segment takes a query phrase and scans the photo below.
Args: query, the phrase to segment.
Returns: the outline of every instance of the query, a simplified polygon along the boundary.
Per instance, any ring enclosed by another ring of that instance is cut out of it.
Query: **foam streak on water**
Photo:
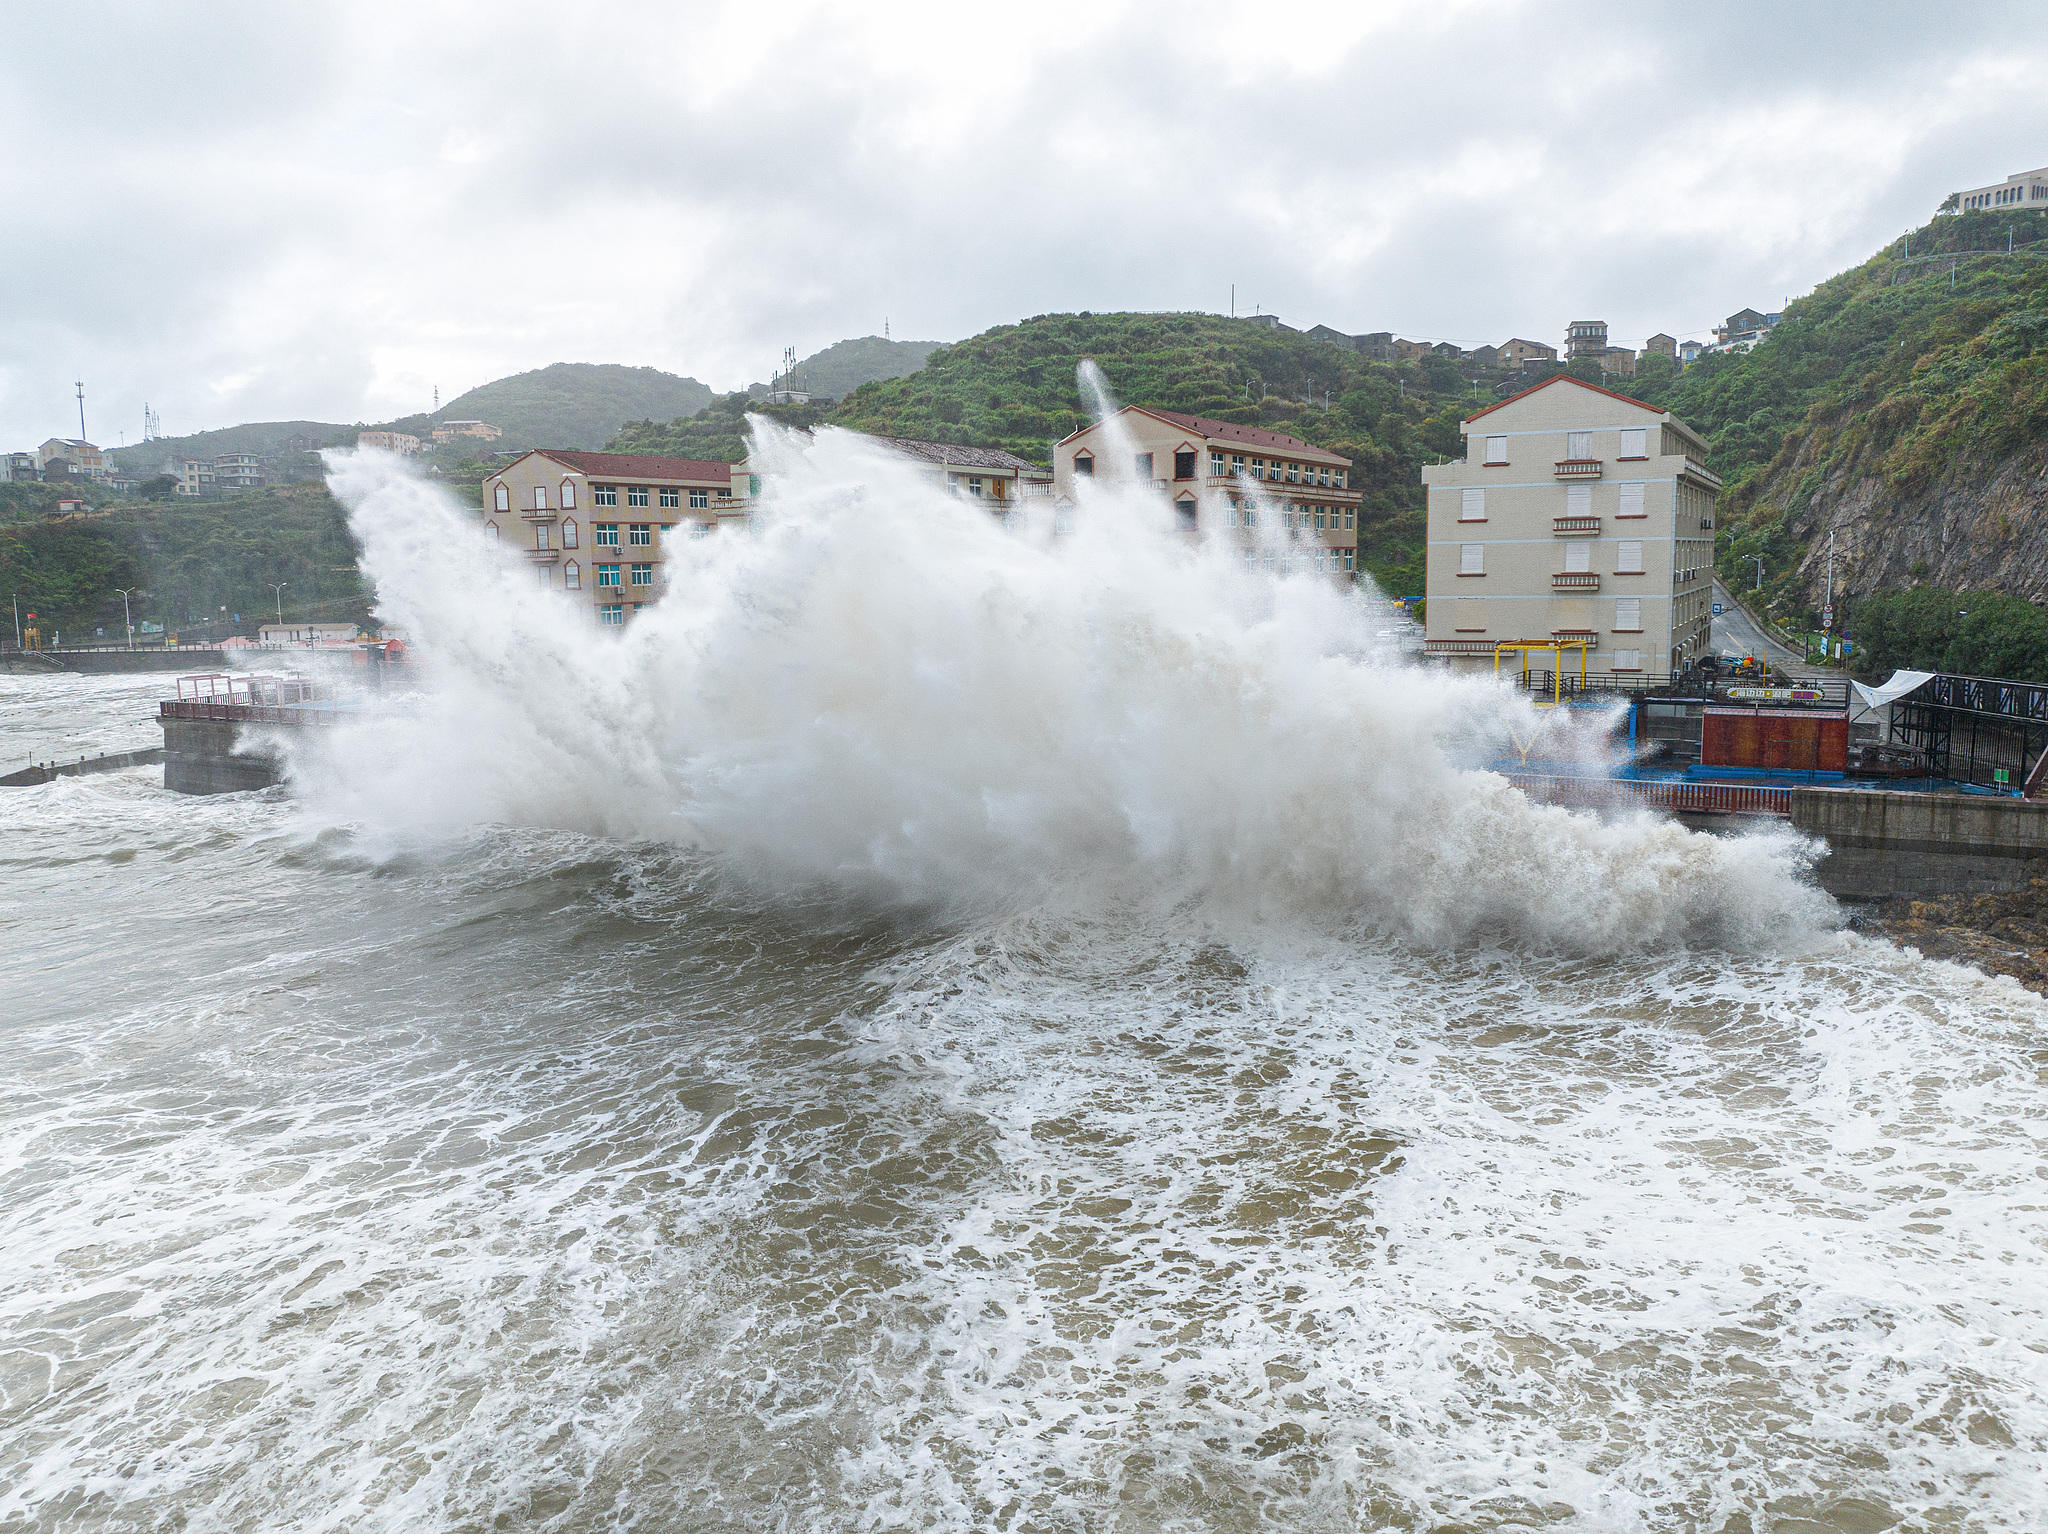
[[[1834,929],[1828,904],[1796,881],[1799,847],[1540,810],[1464,764],[1528,715],[1374,656],[1368,620],[1314,582],[1259,582],[1178,543],[1109,491],[1077,507],[1074,541],[1009,531],[830,438],[794,459],[761,534],[688,544],[669,607],[617,635],[593,634],[487,560],[421,577],[407,549],[446,554],[463,525],[428,489],[361,461],[343,477],[383,590],[435,657],[419,720],[358,733],[348,759],[301,762],[300,795],[168,796],[147,769],[14,791],[0,877],[0,1530],[1437,1530],[1792,1534],[2036,1528],[2048,1460],[2048,1108],[2037,997]],[[123,726],[137,700],[93,682],[0,677],[0,714],[89,739]]]

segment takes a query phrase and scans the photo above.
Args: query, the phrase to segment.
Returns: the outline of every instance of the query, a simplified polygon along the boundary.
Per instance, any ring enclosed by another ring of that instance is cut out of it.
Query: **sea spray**
[[[1323,577],[1251,575],[1226,536],[1190,544],[1150,486],[1090,484],[1067,533],[1056,534],[1048,511],[1000,519],[870,438],[828,428],[807,439],[755,423],[766,488],[751,529],[664,540],[668,593],[622,632],[597,628],[587,602],[538,589],[516,554],[486,546],[474,514],[385,454],[333,454],[330,481],[349,512],[384,613],[416,635],[433,679],[417,713],[349,732],[329,758],[302,762],[300,784],[320,812],[398,836],[451,832],[482,821],[540,825],[691,846],[731,875],[767,889],[830,888],[863,900],[973,911],[1063,901],[1207,902],[1235,913],[1326,913],[1429,944],[1503,937],[1597,953],[1683,941],[1773,943],[1829,923],[1832,906],[1800,878],[1809,849],[1790,834],[1714,838],[1642,814],[1602,818],[1535,804],[1479,764],[1538,731],[1537,712],[1489,679],[1459,679],[1406,662],[1377,637],[1369,603]]]

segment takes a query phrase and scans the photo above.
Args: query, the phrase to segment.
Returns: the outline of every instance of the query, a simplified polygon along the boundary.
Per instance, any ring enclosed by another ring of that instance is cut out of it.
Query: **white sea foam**
[[[1681,941],[1782,942],[1828,925],[1830,904],[1799,879],[1808,851],[1791,835],[1710,838],[1646,816],[1599,818],[1536,805],[1480,764],[1545,728],[1539,714],[1489,681],[1456,680],[1386,652],[1370,602],[1319,577],[1249,575],[1222,539],[1191,546],[1159,498],[1108,482],[1084,487],[1068,534],[1055,538],[1045,502],[1003,524],[864,437],[828,429],[802,440],[761,425],[768,489],[753,532],[668,540],[669,593],[620,633],[593,627],[587,603],[538,590],[515,554],[485,548],[474,516],[385,454],[337,455],[330,481],[349,509],[385,613],[415,634],[433,680],[418,717],[355,734],[332,761],[301,763],[301,785],[321,814],[392,832],[450,831],[482,820],[554,826],[702,848],[740,876],[771,889],[827,885],[868,898],[973,911],[1069,898],[1224,902],[1241,911],[1351,913],[1416,941],[1442,944],[1494,933],[1600,953]]]

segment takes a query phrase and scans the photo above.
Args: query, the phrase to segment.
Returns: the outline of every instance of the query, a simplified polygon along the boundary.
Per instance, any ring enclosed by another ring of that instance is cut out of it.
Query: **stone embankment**
[[[1970,965],[1991,974],[2009,975],[2034,992],[2048,994],[2048,878],[2036,878],[2024,889],[2000,893],[1956,894],[1927,899],[1895,898],[1881,902],[1861,925],[1932,958]]]

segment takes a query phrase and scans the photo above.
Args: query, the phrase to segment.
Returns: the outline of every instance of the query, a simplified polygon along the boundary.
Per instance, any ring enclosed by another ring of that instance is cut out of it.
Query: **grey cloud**
[[[453,389],[556,359],[650,362],[729,387],[761,375],[785,343],[807,349],[893,321],[896,334],[945,339],[1041,311],[1224,306],[1228,287],[1289,319],[1469,340],[1557,335],[1568,318],[1601,315],[1624,337],[1701,328],[1733,308],[1802,291],[1926,214],[1945,191],[2037,161],[2048,120],[2012,39],[2031,36],[2024,7],[1627,7],[1588,3],[1475,7],[1450,24],[1382,27],[1319,74],[1264,67],[1227,77],[1228,27],[1163,33],[1135,12],[1079,35],[1047,27],[996,60],[1027,87],[924,120],[959,80],[877,75],[872,44],[885,19],[812,15],[753,72],[707,45],[717,15],[653,8],[600,29],[556,11],[493,10],[486,26],[432,11],[394,32],[400,12],[324,10],[238,32],[231,17],[171,38],[162,23],[108,40],[110,77],[135,83],[81,142],[59,133],[58,92],[43,84],[0,111],[35,137],[33,170],[0,170],[0,185],[41,202],[66,183],[108,189],[70,217],[0,231],[0,297],[17,320],[0,344],[0,446],[61,430],[69,380],[83,368],[128,418],[147,394],[182,428],[275,414],[367,419],[418,407],[428,377]],[[220,39],[227,62],[265,76],[232,105],[166,101],[162,61],[201,58]]]

